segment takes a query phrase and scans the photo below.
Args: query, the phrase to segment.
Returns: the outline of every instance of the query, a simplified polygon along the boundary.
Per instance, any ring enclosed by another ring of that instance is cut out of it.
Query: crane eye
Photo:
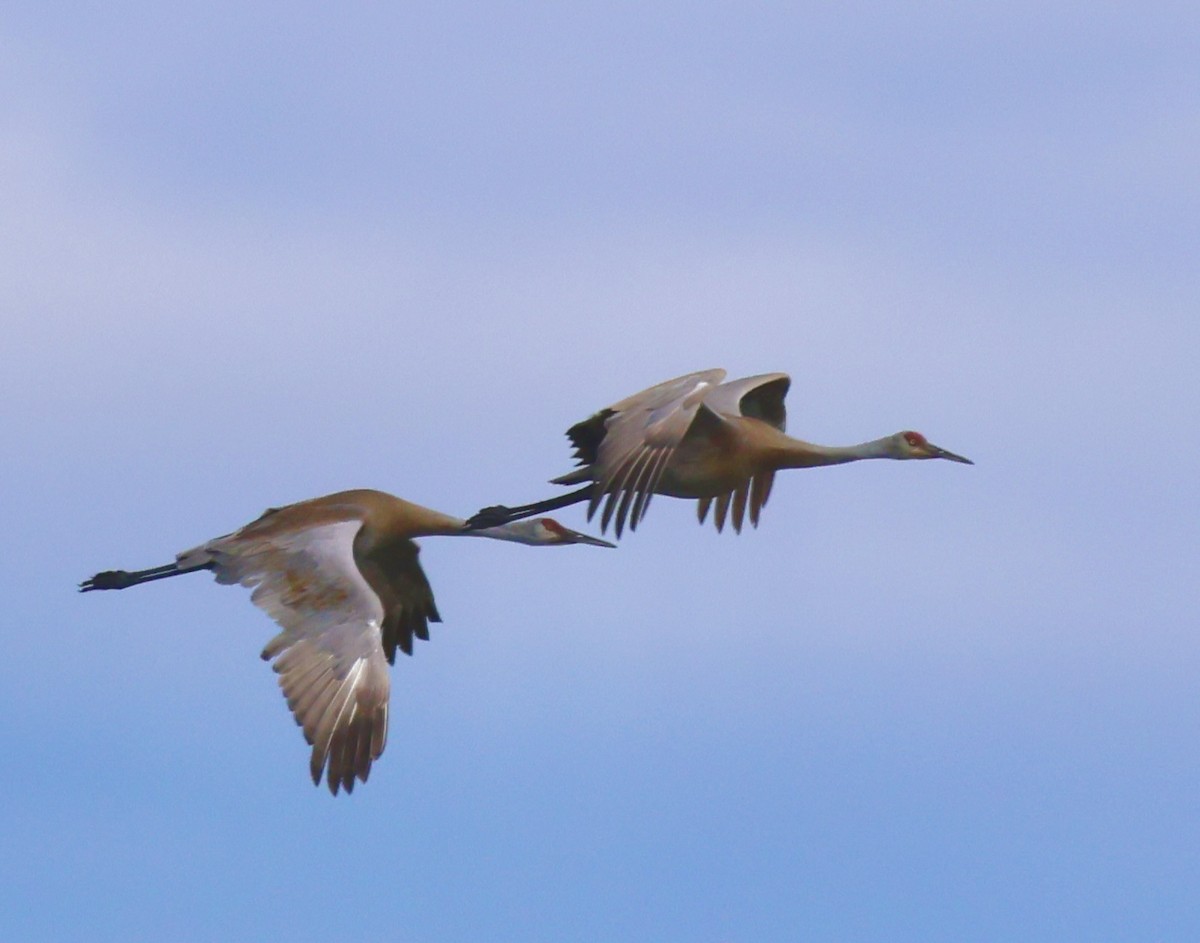
[[[909,447],[918,448],[925,446],[926,442],[923,436],[915,432],[907,432],[903,435]]]

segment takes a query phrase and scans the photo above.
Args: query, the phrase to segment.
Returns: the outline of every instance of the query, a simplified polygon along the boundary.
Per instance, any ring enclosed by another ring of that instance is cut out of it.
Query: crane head
[[[895,434],[892,438],[893,450],[893,457],[900,459],[933,459],[938,458],[966,464],[974,464],[971,460],[932,444],[920,433],[909,430]]]
[[[542,517],[531,521],[535,535],[539,543],[550,544],[573,544],[580,543],[611,548],[615,548],[615,544],[565,527],[552,518]]]
[[[615,548],[615,544],[567,528],[551,518],[545,517],[530,517],[490,527],[472,529],[467,522],[462,522],[462,529],[455,532],[469,536],[478,536],[510,541],[535,546],[556,546],[572,544],[585,544],[611,548]]]

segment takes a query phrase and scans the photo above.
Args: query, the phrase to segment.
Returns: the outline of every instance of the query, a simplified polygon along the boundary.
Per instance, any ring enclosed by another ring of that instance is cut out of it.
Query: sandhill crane
[[[175,562],[142,571],[102,571],[80,585],[80,591],[118,589],[200,570],[212,570],[218,583],[254,587],[251,599],[283,628],[260,653],[273,666],[294,717],[312,748],[310,770],[315,785],[325,772],[328,787],[335,796],[340,786],[351,793],[356,779],[365,782],[386,741],[390,682],[386,663],[394,663],[397,648],[411,656],[414,638],[428,640],[428,622],[441,622],[431,588],[418,561],[419,548],[412,538],[439,535],[474,535],[540,546],[582,543],[613,548],[611,543],[566,528],[547,517],[481,530],[467,530],[463,521],[374,490],[351,490],[272,509],[235,532],[178,554]]]
[[[751,523],[756,526],[777,470],[844,463],[864,459],[944,459],[972,465],[970,460],[931,444],[920,433],[908,431],[847,447],[820,446],[785,435],[785,397],[791,381],[786,373],[769,373],[723,383],[726,371],[716,368],[665,381],[602,410],[567,430],[581,467],[551,482],[566,485],[588,482],[583,488],[558,497],[518,507],[495,506],[483,509],[468,521],[469,527],[489,527],[587,500],[589,521],[602,503],[601,529],[604,533],[615,515],[615,533],[619,539],[626,521],[634,531],[655,494],[698,499],[698,518],[702,524],[715,501],[714,523],[720,532],[730,511],[734,528],[740,533],[747,507]]]

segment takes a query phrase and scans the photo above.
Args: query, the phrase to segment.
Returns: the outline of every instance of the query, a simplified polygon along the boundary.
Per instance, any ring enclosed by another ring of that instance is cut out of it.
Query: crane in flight
[[[82,592],[119,589],[200,570],[214,571],[217,582],[253,587],[251,600],[275,620],[282,629],[264,648],[260,657],[273,661],[284,696],[311,749],[310,773],[318,786],[324,773],[330,792],[352,792],[356,778],[364,783],[386,744],[390,684],[387,664],[394,663],[397,648],[411,656],[414,638],[428,640],[428,622],[441,622],[431,587],[418,561],[419,548],[412,538],[440,535],[474,535],[538,546],[578,544],[613,547],[609,542],[571,530],[547,517],[523,520],[488,529],[468,530],[464,521],[374,490],[351,490],[271,509],[239,530],[178,554],[174,563],[139,571],[102,571],[79,585]]]
[[[777,471],[875,459],[943,459],[971,465],[971,460],[931,444],[921,433],[906,431],[856,445],[839,447],[817,445],[785,435],[785,398],[791,382],[787,373],[769,373],[722,383],[727,371],[715,369],[690,374],[655,385],[605,408],[567,430],[580,467],[551,481],[563,485],[587,483],[570,493],[519,507],[498,505],[482,509],[467,522],[470,528],[490,527],[586,501],[589,522],[602,504],[601,533],[615,520],[615,534],[619,538],[627,520],[632,531],[644,516],[654,494],[698,500],[698,519],[702,523],[715,503],[714,522],[720,532],[729,516],[739,534],[748,508],[750,522],[756,527]]]

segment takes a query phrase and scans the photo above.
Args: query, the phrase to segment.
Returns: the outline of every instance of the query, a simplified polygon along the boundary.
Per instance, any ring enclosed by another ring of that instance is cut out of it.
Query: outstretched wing
[[[393,542],[359,556],[357,565],[383,604],[385,614],[382,626],[382,645],[387,661],[393,664],[397,648],[412,656],[414,639],[429,640],[428,622],[442,622],[435,603],[432,589],[418,561],[419,548],[414,541],[405,539]]]
[[[769,373],[735,380],[722,384],[705,396],[704,404],[718,414],[749,417],[766,422],[782,432],[786,430],[786,409],[784,401],[790,386],[790,377],[784,373]]]
[[[605,504],[601,520],[602,533],[616,514],[615,533],[620,537],[627,517],[632,531],[646,511],[664,469],[696,418],[705,398],[725,376],[725,370],[715,369],[694,373],[664,382],[625,399],[608,408],[604,424],[604,434],[597,446],[591,475],[597,484],[589,504],[588,519],[592,517],[603,500]]]
[[[310,771],[316,784],[324,772],[330,792],[352,791],[356,779],[367,781],[372,762],[382,754],[386,741],[390,683],[381,639],[385,613],[380,596],[368,583],[355,561],[354,544],[362,522],[356,518],[293,527],[252,525],[190,553],[209,555],[218,582],[253,587],[252,601],[270,615],[283,629],[262,651],[263,659],[273,659],[283,693],[312,750]]]

